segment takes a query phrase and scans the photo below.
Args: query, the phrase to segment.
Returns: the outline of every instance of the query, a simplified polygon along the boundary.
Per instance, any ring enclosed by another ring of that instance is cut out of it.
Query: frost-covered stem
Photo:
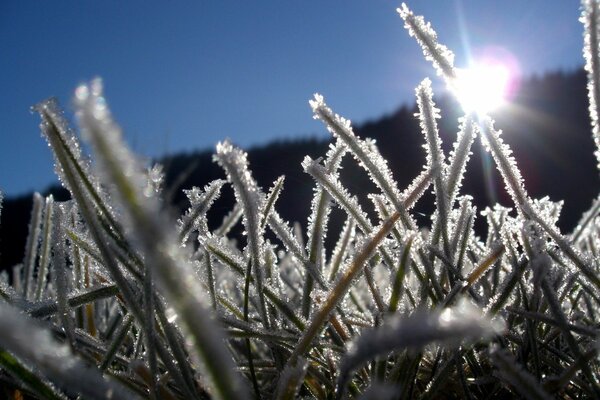
[[[304,378],[307,372],[308,362],[305,358],[299,357],[295,363],[289,363],[282,372],[279,380],[275,394],[274,399],[279,400],[293,400],[297,398],[300,389],[304,380]]]
[[[537,223],[552,239],[557,245],[567,258],[569,258],[590,282],[600,289],[600,278],[596,272],[589,266],[587,261],[574,249],[566,238],[560,234],[555,227],[551,226],[532,210],[528,207],[525,211],[527,216]]]
[[[53,220],[53,213],[54,209],[53,205],[54,201],[52,195],[49,195],[46,199],[44,210],[44,217],[42,239],[42,246],[40,254],[37,279],[37,283],[34,297],[35,301],[41,300],[43,291],[46,284],[47,274],[47,270],[50,260],[51,237]]]
[[[126,216],[129,220],[135,240],[144,255],[148,268],[152,268],[159,284],[170,303],[177,311],[187,335],[192,349],[203,361],[215,389],[215,396],[219,398],[246,398],[242,383],[234,370],[232,361],[224,345],[221,330],[204,306],[204,301],[200,298],[202,289],[198,283],[190,278],[193,274],[191,267],[184,258],[172,235],[165,229],[164,216],[158,213],[158,205],[154,198],[145,198],[138,178],[142,176],[126,146],[121,140],[120,128],[114,123],[105,102],[100,81],[95,81],[89,86],[79,87],[77,100],[79,119],[84,132],[91,142],[102,167],[105,180],[112,184]]]
[[[66,230],[66,234],[70,242],[70,252],[69,256],[72,262],[73,278],[73,285],[74,289],[79,290],[83,288],[83,268],[80,250],[79,246],[75,245],[74,241],[70,237],[71,230]],[[77,229],[79,215],[75,204],[71,207],[70,216],[69,214],[70,229],[75,230]],[[83,328],[85,318],[83,309],[75,309],[76,317],[76,328]]]
[[[90,198],[98,212],[98,217],[103,224],[107,224],[112,228],[106,231],[117,245],[122,245],[123,237],[120,226],[116,221],[106,205],[104,200],[92,181],[92,177],[85,162],[81,156],[78,141],[70,131],[55,98],[50,98],[33,107],[41,115],[43,120],[41,125],[42,133],[52,148],[57,162],[58,173],[69,191],[79,190],[85,196]],[[66,178],[64,169],[68,164],[72,171],[72,179]],[[59,160],[58,148],[62,154]],[[78,188],[74,188],[73,185],[82,185]]]
[[[400,218],[406,229],[416,229],[416,225],[414,221],[408,213],[403,203],[397,187],[386,161],[376,149],[370,147],[364,140],[360,140],[354,133],[351,127],[350,121],[343,118],[336,114],[326,105],[322,96],[315,93],[314,100],[309,101],[314,113],[314,117],[323,121],[331,133],[342,141],[347,145],[349,150],[357,160],[362,168],[366,170],[375,184],[379,187],[400,214]]]
[[[75,292],[78,293],[68,297],[68,306],[72,309],[80,307],[83,305],[103,299],[112,297],[118,294],[120,289],[115,285],[101,285]],[[48,302],[33,303],[29,309],[27,309],[27,313],[34,318],[44,318],[52,315],[58,312],[58,303],[52,300],[46,301]]]
[[[350,195],[337,179],[326,172],[325,168],[316,161],[307,156],[304,160],[302,164],[304,171],[313,177],[351,217],[355,220],[362,231],[366,234],[372,232],[372,225],[368,218],[367,214],[363,211],[355,196]]]
[[[266,285],[264,285],[265,296],[272,302],[275,307],[293,323],[295,327],[301,331],[305,329],[305,324],[296,314],[289,304],[278,295],[276,290]],[[234,272],[241,277],[245,277],[245,271],[241,261],[235,259],[235,257],[231,257],[227,252],[211,243],[207,243],[206,248]],[[253,277],[250,277],[250,282],[254,283]]]
[[[437,41],[437,35],[428,22],[427,24],[422,16],[415,16],[404,2],[401,7],[396,10],[405,23],[405,27],[409,32],[410,36],[413,36],[421,47],[426,59],[432,62],[437,72],[437,74],[443,76],[445,80],[449,83],[456,78],[456,72],[454,68],[454,54],[448,48]]]
[[[600,212],[600,197],[597,197],[589,211],[586,211],[581,219],[578,224],[571,236],[571,243],[576,244],[581,238],[582,234],[586,232],[593,221]]]
[[[317,269],[321,270],[322,256],[322,240],[323,232],[326,228],[323,213],[326,206],[327,208],[331,198],[329,194],[321,189],[315,197],[316,207],[318,210],[315,216],[314,227],[309,233],[309,239],[310,243],[308,261],[315,265]],[[311,305],[311,297],[310,297],[314,284],[314,280],[310,274],[306,274],[306,278],[303,286],[302,313],[305,319],[309,317]]]
[[[452,239],[450,245],[450,249],[453,261],[456,253],[461,236],[468,235],[468,231],[471,227],[467,224],[471,219],[472,215],[470,205],[468,198],[460,202],[460,213],[457,221],[454,226],[454,230],[452,235]]]
[[[197,399],[200,397],[197,393],[197,387],[193,372],[189,360],[189,356],[184,349],[183,339],[179,330],[172,324],[168,320],[166,316],[162,301],[155,301],[156,307],[156,315],[161,326],[173,355],[167,354],[162,350],[164,347],[160,341],[156,341],[158,353],[161,359],[175,379],[180,379],[183,383],[181,386],[185,388],[186,396],[190,398]],[[170,367],[176,363],[176,367]]]
[[[388,312],[393,313],[398,309],[398,304],[400,299],[402,295],[403,284],[407,269],[407,265],[411,262],[409,259],[410,255],[410,251],[415,236],[411,234],[408,238],[404,246],[400,260],[393,283],[392,287],[392,291],[390,296]]]
[[[434,189],[436,197],[437,221],[436,225],[439,225],[446,255],[450,256],[449,251],[448,228],[449,197],[446,188],[446,184],[443,179],[445,174],[442,168],[444,161],[444,155],[441,148],[441,142],[436,121],[439,117],[439,111],[435,106],[431,86],[431,82],[427,77],[416,89],[417,100],[421,130],[425,136],[428,148],[427,154],[428,164],[430,168],[436,172],[434,179]]]
[[[115,380],[102,377],[97,369],[91,368],[85,363],[64,344],[57,341],[50,330],[42,327],[40,323],[31,319],[5,303],[0,303],[0,346],[20,358],[35,366],[44,376],[68,389],[71,394],[77,393],[84,398],[97,399],[139,399],[139,396]]]
[[[65,400],[65,396],[51,383],[47,381],[45,377],[38,376],[27,368],[24,364],[10,353],[4,350],[0,350],[0,366],[7,374],[23,384],[37,396],[45,400]]]
[[[491,151],[497,166],[503,178],[509,193],[512,198],[515,205],[521,211],[528,201],[528,197],[523,184],[523,180],[510,149],[500,138],[500,132],[494,129],[492,120],[486,116],[479,126],[482,138],[490,151]]]
[[[97,214],[93,211],[86,197],[80,187],[71,162],[57,138],[60,136],[57,132],[57,128],[54,122],[46,113],[44,109],[40,109],[40,113],[43,121],[42,125],[45,130],[56,157],[63,169],[65,178],[69,184],[73,198],[77,203],[92,236],[99,250],[102,263],[110,273],[119,288],[119,290],[130,310],[136,317],[139,321],[143,321],[141,310],[136,302],[136,298],[127,279],[125,278],[116,261],[96,218]]]
[[[270,214],[268,220],[268,225],[273,232],[277,237],[283,243],[287,250],[300,260],[304,264],[309,263],[304,250],[304,249],[297,239],[288,223],[282,219],[280,215],[274,210]]]
[[[582,14],[580,20],[584,26],[584,42],[583,53],[585,61],[585,68],[587,72],[588,82],[589,111],[592,128],[592,135],[597,148],[595,152],[599,169],[600,167],[600,139],[599,112],[598,108],[600,105],[600,11],[600,5],[597,0],[582,0]]]
[[[246,337],[245,342],[248,362],[251,375],[251,379],[256,398],[261,399],[260,391],[257,380],[256,373],[254,368],[254,364],[250,340]],[[247,271],[245,275],[244,286],[243,311],[243,318],[245,323],[248,323],[249,313],[249,293],[251,273],[251,262],[250,259],[247,263]]]
[[[198,194],[198,189],[196,188],[186,192],[191,202],[191,207],[181,220],[179,226],[179,238],[182,243],[185,243],[193,229],[202,224],[199,220],[203,220],[208,210],[216,199],[219,197],[221,189],[226,182],[223,180],[215,180],[206,186],[202,194]]]
[[[265,329],[270,326],[263,290],[263,269],[262,254],[263,232],[260,228],[261,213],[264,201],[263,196],[248,169],[246,153],[235,147],[230,142],[226,141],[217,144],[217,151],[214,158],[222,167],[226,171],[228,179],[232,184],[238,200],[244,210],[243,220],[248,240],[249,251],[252,263],[251,267],[256,283],[259,302],[259,310]]]
[[[33,271],[35,267],[35,262],[40,234],[40,227],[42,216],[43,206],[43,199],[41,195],[36,192],[33,197],[33,205],[26,244],[24,260],[23,261],[24,268],[23,285],[23,297],[26,299],[30,298],[30,293],[32,289]],[[1,200],[1,192],[0,194],[0,202]]]
[[[373,258],[364,268],[364,274],[369,290],[371,293],[372,299],[377,308],[378,313],[384,313],[387,307],[384,304],[383,298],[379,289],[375,281],[372,270],[373,264]]]
[[[336,398],[339,399],[344,398],[345,385],[350,379],[354,371],[367,361],[379,356],[387,355],[391,352],[406,349],[417,350],[433,342],[449,343],[450,344],[466,340],[474,341],[483,338],[489,338],[499,333],[499,327],[490,320],[481,315],[480,310],[466,301],[462,301],[455,307],[447,308],[442,311],[426,312],[416,312],[408,317],[396,315],[391,317],[381,326],[370,330],[366,330],[356,338],[340,362]],[[443,366],[438,373],[443,373]]]
[[[54,213],[55,223],[53,229],[52,246],[53,252],[52,263],[54,271],[55,282],[59,318],[62,324],[69,342],[74,346],[75,340],[73,322],[70,315],[70,310],[68,304],[67,294],[68,288],[65,253],[65,240],[64,229],[65,217],[64,210],[56,203]]]
[[[581,358],[583,354],[578,344],[569,327],[569,322],[560,304],[556,295],[556,291],[552,287],[548,281],[548,276],[546,275],[542,280],[541,284],[543,293],[546,298],[550,310],[555,320],[559,323],[559,327],[563,334],[569,348],[573,354],[574,358],[577,359]],[[598,382],[587,364],[582,365],[582,372],[590,382],[592,389],[597,397],[600,397],[600,386],[598,386]]]
[[[504,245],[500,245],[493,249],[492,249],[488,255],[476,266],[466,279],[468,286],[469,287],[473,286],[483,275],[487,270],[490,267],[501,257],[505,250]]]
[[[285,176],[281,175],[274,183],[273,186],[270,190],[264,205],[264,210],[263,208],[260,224],[260,229],[264,230],[269,217],[280,194],[283,188],[283,185],[285,181]]]
[[[130,329],[134,319],[132,315],[128,314],[124,319],[119,327],[107,349],[99,366],[100,371],[105,371],[112,362],[114,358],[126,337]]]
[[[303,265],[311,276],[324,290],[328,287],[319,269],[317,269],[316,264],[310,262],[305,253],[304,248],[298,241],[297,237],[289,226],[274,209],[268,219],[268,225],[275,235],[282,241],[288,252],[292,253]]]
[[[396,211],[390,218],[382,223],[377,231],[370,238],[356,255],[347,269],[339,279],[329,293],[326,299],[319,309],[314,313],[309,325],[303,333],[293,352],[288,361],[288,365],[294,365],[299,357],[303,356],[310,348],[311,344],[329,318],[331,313],[347,292],[356,276],[360,273],[381,242],[390,232],[400,217],[400,213]]]
[[[219,237],[227,235],[231,229],[239,220],[243,214],[243,208],[237,202],[233,209],[224,217],[222,222],[220,226],[214,231],[214,235]]]
[[[331,206],[331,195],[319,185],[317,185],[311,207],[311,214],[309,218],[308,232],[309,240],[307,248],[308,252],[308,259],[311,264],[316,266],[317,270],[322,271],[324,254],[323,245],[327,229],[329,213]],[[330,147],[327,158],[325,162],[325,168],[328,174],[336,174],[343,156],[346,152],[346,147],[341,141],[337,141],[335,145]],[[310,312],[311,300],[310,296],[314,285],[313,277],[307,273],[304,287],[302,309],[304,318],[308,318]]]
[[[152,272],[151,268],[147,267],[144,272],[143,287],[144,322],[145,326],[145,337],[146,354],[151,375],[149,379],[150,383],[149,392],[151,400],[157,400],[157,367],[156,348],[155,343],[157,339],[155,330],[154,307],[154,288]]]
[[[207,281],[211,303],[213,310],[217,310],[217,305],[215,285],[213,266],[212,261],[210,257],[210,253],[206,250],[204,253],[204,259],[203,259],[206,270]]]
[[[464,175],[466,165],[469,159],[470,154],[470,150],[475,138],[475,129],[472,115],[468,115],[460,120],[460,127],[457,140],[454,144],[454,149],[450,156],[446,180],[447,188],[449,209],[451,209],[458,193],[459,188]]]
[[[336,276],[347,250],[349,244],[353,238],[354,235],[355,223],[354,219],[352,217],[348,216],[345,223],[338,242],[335,247],[330,264],[329,281],[333,281]]]
[[[337,179],[326,173],[325,168],[307,156],[302,163],[304,170],[314,178],[332,197],[345,212],[356,221],[359,228],[365,235],[369,235],[373,232],[373,227],[366,214],[362,209],[355,196],[350,195]],[[387,265],[393,265],[393,258],[383,246],[380,250]]]
[[[410,185],[404,190],[401,197],[405,206],[407,210],[410,210],[423,195],[432,182],[434,176],[436,175],[437,171],[436,169],[428,168],[421,172],[418,176],[414,178]]]

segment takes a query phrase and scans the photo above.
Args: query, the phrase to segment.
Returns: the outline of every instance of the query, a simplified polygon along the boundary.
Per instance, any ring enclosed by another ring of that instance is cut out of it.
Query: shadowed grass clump
[[[471,113],[459,119],[453,151],[444,155],[438,130],[440,111],[436,108],[429,78],[416,87],[420,126],[425,139],[427,163],[406,189],[398,186],[390,169],[373,141],[355,135],[350,121],[334,113],[319,94],[310,103],[315,118],[321,120],[334,139],[323,158],[306,157],[301,166],[314,180],[314,196],[307,225],[293,224],[279,216],[277,202],[286,182],[280,176],[266,192],[254,178],[245,152],[226,141],[218,144],[213,160],[223,168],[224,178],[185,191],[190,209],[175,219],[163,198],[161,166],[145,167],[127,147],[106,103],[101,80],[97,79],[76,89],[74,100],[80,135],[92,150],[93,160],[82,153],[77,134],[69,127],[54,99],[37,104],[42,133],[54,153],[56,172],[74,200],[59,202],[35,194],[23,263],[0,279],[0,376],[13,397],[109,399],[221,399],[314,397],[319,399],[488,398],[600,398],[598,348],[600,199],[595,202],[572,233],[562,233],[556,225],[563,203],[530,198],[516,161],[490,116]],[[514,204],[512,209],[497,206],[477,212],[470,196],[461,195],[460,188],[477,135],[491,154]],[[592,129],[597,145],[600,66],[600,9],[596,0],[583,0],[582,18],[585,31],[584,53],[589,82]],[[439,43],[431,26],[404,5],[398,11],[406,27],[450,88],[455,87],[456,72],[451,51]],[[341,160],[351,156],[378,188],[369,197],[373,204],[363,204],[345,186],[338,175]],[[237,202],[220,226],[210,229],[206,217],[225,185],[231,185]],[[430,225],[420,227],[410,211],[429,189],[437,199]],[[325,247],[331,207],[339,207],[347,218],[334,248]],[[487,237],[476,236],[473,222],[480,214],[488,223]],[[234,241],[231,229],[242,223],[246,240]],[[378,212],[375,219],[366,212],[371,206]]]

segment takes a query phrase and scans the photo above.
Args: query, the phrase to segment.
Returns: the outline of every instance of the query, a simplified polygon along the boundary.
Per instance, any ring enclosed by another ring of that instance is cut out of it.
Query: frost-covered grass
[[[76,138],[53,99],[37,104],[43,134],[55,154],[57,174],[74,199],[62,204],[35,194],[23,264],[15,267],[10,286],[6,274],[0,284],[0,375],[6,386],[41,399],[85,398],[221,399],[314,397],[320,399],[351,398],[376,399],[423,398],[600,398],[597,313],[600,308],[600,199],[595,202],[573,233],[561,233],[556,226],[563,202],[529,198],[516,161],[489,116],[467,115],[460,119],[453,151],[447,156],[442,150],[431,83],[427,78],[415,89],[428,163],[408,188],[399,188],[373,141],[355,136],[350,122],[334,113],[319,94],[310,102],[315,118],[321,120],[334,137],[328,153],[316,160],[306,157],[301,166],[316,182],[308,224],[296,230],[277,213],[277,199],[284,187],[283,176],[265,192],[254,179],[245,153],[228,142],[218,143],[214,159],[223,169],[225,178],[185,192],[191,206],[176,222],[161,199],[161,167],[145,168],[125,144],[107,106],[99,79],[76,89],[75,102],[80,134],[93,150],[94,163],[83,154]],[[477,134],[492,155],[514,203],[512,209],[497,206],[477,212],[470,197],[459,190]],[[584,0],[582,13],[594,140],[600,145],[597,104],[600,100],[599,5],[595,0]],[[451,87],[456,77],[452,52],[438,42],[433,28],[403,5],[400,16],[440,75]],[[369,197],[373,204],[363,204],[345,188],[338,175],[341,159],[352,156],[379,189]],[[237,202],[220,227],[210,230],[206,217],[224,185],[232,185]],[[418,226],[410,211],[427,190],[433,190],[437,203],[429,226]],[[329,211],[337,205],[347,217],[334,249],[325,249]],[[477,237],[472,226],[480,214],[488,223],[487,238]],[[230,238],[231,228],[242,223],[247,239],[240,245]],[[377,221],[364,211],[370,207],[377,209]]]

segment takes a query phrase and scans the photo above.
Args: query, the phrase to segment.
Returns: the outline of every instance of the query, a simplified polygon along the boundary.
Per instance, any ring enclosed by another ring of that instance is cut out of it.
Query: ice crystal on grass
[[[156,164],[147,169],[146,177],[146,186],[144,190],[145,197],[149,197],[155,195],[161,191],[164,179],[164,174],[162,165]]]
[[[584,26],[584,42],[583,53],[585,61],[585,68],[588,74],[588,82],[587,86],[589,95],[589,113],[592,125],[593,138],[597,148],[595,154],[598,161],[598,168],[600,168],[600,129],[599,112],[598,108],[600,104],[600,6],[597,0],[582,0],[582,12],[580,20]]]
[[[384,325],[363,333],[357,340],[351,343],[347,352],[341,362],[338,380],[338,389],[343,391],[348,380],[350,373],[366,361],[385,355],[393,351],[400,351],[404,349],[420,349],[433,342],[443,342],[456,346],[462,341],[473,340],[481,340],[502,331],[502,326],[485,317],[478,309],[467,301],[463,299],[457,306],[445,309],[441,312],[428,314],[419,311],[408,317],[395,316],[387,320]]]
[[[307,155],[301,164],[304,170],[314,178],[320,186],[324,188],[344,211],[350,216],[355,219],[363,232],[370,233],[372,229],[372,225],[367,215],[361,208],[357,198],[349,194],[346,188],[337,180],[336,176],[329,173],[319,162],[319,160],[313,160]]]
[[[600,203],[597,199],[573,233],[566,235],[555,227],[564,203],[546,198],[530,199],[513,154],[488,116],[467,115],[460,119],[452,152],[446,160],[438,132],[440,114],[433,102],[430,80],[426,79],[415,90],[428,162],[403,192],[373,140],[358,138],[349,121],[333,113],[318,94],[310,102],[315,118],[322,120],[335,139],[324,158],[306,157],[300,167],[314,179],[314,197],[304,210],[310,213],[306,225],[285,221],[277,211],[285,177],[277,178],[266,195],[253,177],[245,152],[226,141],[218,144],[214,158],[228,178],[185,190],[190,206],[176,221],[168,213],[172,190],[161,191],[163,174],[159,167],[147,168],[126,146],[104,98],[100,79],[77,88],[75,104],[82,135],[90,142],[96,160],[92,168],[54,100],[36,106],[42,118],[41,129],[55,155],[57,173],[74,200],[62,204],[36,194],[23,262],[0,276],[0,377],[32,398],[152,398],[156,399],[255,398],[481,398],[500,399],[518,395],[529,398],[599,398],[597,308],[600,301]],[[477,131],[493,157],[515,206],[490,206],[481,213],[489,227],[480,238],[473,227],[478,214],[472,197],[460,191]],[[451,87],[455,76],[452,53],[440,43],[430,25],[402,4],[400,15],[434,67]],[[582,15],[594,137],[598,142],[598,2],[584,0]],[[366,203],[350,192],[338,169],[346,152],[369,176],[378,189]],[[207,213],[225,185],[232,185],[237,202],[215,230],[207,224]],[[415,206],[432,183],[436,206],[430,226],[419,226],[413,216]],[[331,237],[329,216],[332,203],[344,210],[345,222],[338,237]],[[232,230],[241,219],[247,237],[240,245]]]
[[[30,295],[35,264],[35,257],[37,253],[37,249],[41,230],[41,224],[43,208],[43,199],[41,195],[36,192],[33,197],[33,204],[27,239],[24,259],[23,263],[24,267],[23,286],[23,296],[27,299]]]
[[[185,245],[191,232],[196,229],[203,235],[207,234],[208,230],[206,214],[214,202],[219,196],[225,181],[221,180],[215,180],[209,184],[202,190],[196,187],[184,191],[191,205],[184,215],[179,221],[179,228],[182,245]]]
[[[315,93],[314,100],[308,101],[314,113],[314,118],[322,120],[326,125],[328,130],[336,137],[344,142],[361,167],[367,171],[373,182],[378,186],[400,213],[404,224],[408,227],[413,227],[414,223],[407,213],[402,204],[399,191],[386,161],[381,155],[373,142],[359,139],[353,132],[350,121],[334,113],[324,102],[323,96]]]
[[[487,116],[481,125],[481,135],[483,144],[487,151],[492,153],[498,169],[504,180],[506,189],[512,198],[516,206],[520,208],[527,202],[528,195],[525,190],[523,179],[512,154],[512,151],[508,145],[504,143],[500,136],[502,132],[495,129],[493,120]]]
[[[405,28],[408,29],[410,35],[414,37],[420,45],[427,60],[432,62],[438,75],[444,77],[447,81],[456,77],[456,73],[454,67],[454,55],[452,51],[437,41],[437,34],[432,28],[430,23],[425,21],[424,16],[416,16],[408,7],[404,2],[401,7],[396,10],[405,22]]]
[[[63,113],[58,104],[58,102],[55,98],[51,98],[34,106],[33,110],[41,114],[42,120],[40,127],[42,134],[51,147],[53,142],[60,142],[74,163],[84,170],[84,172],[88,177],[90,168],[88,159],[82,156],[81,148],[78,140],[65,118]],[[55,170],[62,184],[69,188],[68,178],[66,180],[63,164],[57,153],[54,153],[55,157]]]
[[[453,207],[453,202],[460,188],[469,158],[471,154],[470,150],[475,138],[475,128],[472,116],[467,116],[459,120],[460,128],[456,142],[455,142],[451,153],[449,159],[446,180],[447,178],[447,189],[449,201],[449,206]]]

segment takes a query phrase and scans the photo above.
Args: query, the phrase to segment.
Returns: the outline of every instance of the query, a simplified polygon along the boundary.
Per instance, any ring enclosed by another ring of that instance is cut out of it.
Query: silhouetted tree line
[[[585,75],[582,69],[571,73],[555,72],[523,82],[516,98],[502,111],[494,115],[497,127],[503,130],[503,138],[513,149],[530,195],[534,197],[548,196],[553,200],[564,200],[565,204],[559,225],[563,231],[570,231],[598,193],[598,172],[593,154],[594,146],[590,131]],[[266,192],[278,175],[286,175],[284,190],[276,205],[280,214],[289,221],[306,221],[315,184],[303,171],[300,164],[306,154],[316,158],[324,155],[331,139],[309,138],[286,141],[277,141],[265,146],[250,148],[248,156],[254,176]],[[392,114],[355,126],[358,136],[374,138],[380,150],[387,159],[401,190],[421,171],[425,162],[424,141],[415,114],[417,108],[404,106]],[[181,189],[197,186],[202,187],[211,180],[224,177],[223,171],[212,161],[212,149],[190,153],[173,155],[158,161],[165,167],[166,176],[165,185],[166,205],[177,215],[188,205]],[[472,195],[479,210],[498,202],[507,207],[511,204],[491,158],[476,140],[461,193]],[[30,194],[22,197],[5,199],[0,222],[0,266],[4,268],[22,262],[32,201]],[[341,172],[342,180],[351,193],[358,195],[363,205],[371,204],[366,195],[375,190],[367,176],[347,155]],[[435,100],[443,115],[439,123],[445,151],[449,154],[458,129],[459,108],[448,96],[440,96]],[[209,224],[218,224],[233,205],[233,190],[226,188],[210,214]],[[429,223],[423,215],[429,215],[432,208],[433,196],[428,196],[417,205],[415,210],[422,226]],[[52,193],[58,201],[69,199],[68,192],[54,185],[44,193]],[[340,210],[333,210],[330,230],[338,230],[344,216]],[[241,227],[237,234],[241,240]]]

